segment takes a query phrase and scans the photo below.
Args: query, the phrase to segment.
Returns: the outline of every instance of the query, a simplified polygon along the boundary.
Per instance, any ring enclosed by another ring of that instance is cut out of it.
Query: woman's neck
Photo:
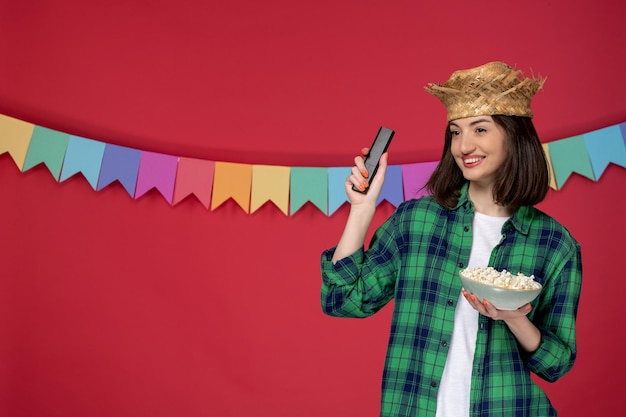
[[[475,211],[487,215],[497,217],[509,217],[512,215],[512,211],[508,208],[498,204],[494,201],[491,187],[482,186],[479,184],[474,182],[470,182],[468,190],[468,194],[470,199],[474,205]]]

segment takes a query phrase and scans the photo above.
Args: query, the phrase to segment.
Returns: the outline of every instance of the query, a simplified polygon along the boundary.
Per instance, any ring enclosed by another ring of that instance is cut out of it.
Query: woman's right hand
[[[370,184],[368,192],[365,194],[352,190],[352,186],[361,187],[365,188],[363,185],[365,178],[371,174],[366,172],[363,156],[368,153],[370,149],[364,148],[363,155],[355,157],[355,164],[351,171],[351,175],[346,179],[345,186],[346,192],[351,204],[350,211],[343,233],[333,255],[332,262],[336,263],[337,261],[353,254],[364,245],[366,234],[376,210],[376,203],[381,191],[384,181],[387,165],[387,153],[382,155],[376,175]]]
[[[371,173],[367,172],[364,161],[365,157],[369,151],[368,147],[362,149],[363,154],[354,158],[355,165],[352,168],[351,174],[346,180],[345,186],[347,195],[352,205],[369,204],[373,203],[375,205],[383,186],[387,165],[387,161],[388,153],[382,155],[376,175],[369,185],[366,179]],[[353,185],[358,189],[362,191],[367,189],[367,193],[363,193],[352,190]]]

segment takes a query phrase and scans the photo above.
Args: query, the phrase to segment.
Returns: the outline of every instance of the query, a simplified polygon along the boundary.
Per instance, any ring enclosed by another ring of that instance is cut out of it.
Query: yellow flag
[[[34,125],[11,117],[0,114],[0,154],[7,152],[9,153],[20,170],[22,171],[27,152],[34,129]]]
[[[272,201],[285,215],[288,215],[288,209],[290,185],[290,167],[259,165],[253,166],[252,183],[251,208],[251,214],[268,201]]]
[[[557,186],[556,179],[554,171],[551,160],[550,155],[548,144],[542,144],[542,146],[548,162],[550,179],[550,184],[549,184],[552,189],[557,190]]]

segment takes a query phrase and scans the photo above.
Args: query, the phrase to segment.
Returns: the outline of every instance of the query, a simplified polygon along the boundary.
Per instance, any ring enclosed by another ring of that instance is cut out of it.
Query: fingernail
[[[362,186],[363,188],[367,188],[369,185],[367,181],[363,181]]]
[[[466,291],[464,290],[462,290],[462,294],[466,299],[468,296],[468,295]]]
[[[486,307],[487,307],[488,303],[486,300],[483,300],[482,304]]]
[[[369,149],[367,148],[362,148],[362,154],[365,154],[363,155],[367,154]]]
[[[367,178],[369,174],[368,173],[366,170],[362,171],[361,173],[363,177]]]
[[[364,191],[364,189],[365,189],[363,185],[362,184],[358,187],[360,191]]]
[[[473,295],[470,295],[470,297],[471,301],[475,301],[476,299],[475,295],[471,294]]]

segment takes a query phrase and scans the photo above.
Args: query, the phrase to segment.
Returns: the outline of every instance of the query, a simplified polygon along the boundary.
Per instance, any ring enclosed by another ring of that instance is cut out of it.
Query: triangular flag
[[[247,213],[249,213],[250,196],[252,177],[252,165],[223,162],[216,162],[215,167],[213,191],[211,208],[213,210],[230,198],[231,198]]]
[[[280,166],[254,165],[252,173],[251,200],[251,207],[250,212],[253,213],[268,201],[272,201],[285,215],[288,215],[289,189],[289,184],[290,168]]]
[[[328,206],[328,170],[324,168],[312,167],[292,167],[290,178],[290,210],[291,216],[306,203],[310,201],[312,203],[325,214],[327,214]]]
[[[8,116],[0,115],[0,154],[8,152],[20,170],[23,171],[23,166],[35,125]]]
[[[571,174],[575,172],[592,180],[596,180],[585,143],[583,135],[573,137],[552,142],[549,143],[549,151],[555,175],[558,189],[560,189]]]
[[[131,197],[134,197],[137,178],[141,156],[141,151],[136,149],[129,148],[111,144],[106,144],[97,188],[98,191],[102,189],[111,183],[117,180],[122,184]]]
[[[337,210],[346,202],[349,202],[345,188],[346,180],[351,174],[351,167],[332,167],[328,169],[328,191],[329,195],[328,202],[329,207],[328,210],[328,215],[332,215]]]
[[[585,143],[593,169],[594,174],[596,179],[599,179],[610,162],[626,168],[626,146],[618,125],[608,127],[584,134]]]
[[[549,186],[553,189],[557,190],[556,178],[555,176],[554,169],[552,163],[549,148],[549,144],[545,143],[541,145],[543,149],[547,160],[549,172]]]
[[[31,139],[27,154],[24,163],[23,172],[43,162],[52,174],[54,178],[58,181],[69,139],[69,135],[65,133],[35,125]]]
[[[177,167],[178,157],[164,154],[144,151],[141,156],[137,178],[134,198],[137,199],[155,187],[167,201],[172,204]]]
[[[70,135],[59,181],[63,181],[77,173],[81,172],[91,185],[94,190],[96,189],[105,148],[106,144],[101,142]]]
[[[176,204],[191,194],[194,194],[207,210],[209,208],[213,183],[213,178],[215,166],[215,162],[206,160],[180,157],[178,163],[176,178],[176,183],[174,193],[173,204]]]
[[[391,165],[387,167],[383,187],[377,201],[377,205],[386,200],[396,207],[404,201],[403,196],[402,167],[399,165]]]
[[[428,195],[428,191],[426,190],[425,186],[436,167],[439,162],[421,162],[423,163],[418,163],[402,165],[402,169],[404,189],[404,196],[405,200],[415,199]]]

